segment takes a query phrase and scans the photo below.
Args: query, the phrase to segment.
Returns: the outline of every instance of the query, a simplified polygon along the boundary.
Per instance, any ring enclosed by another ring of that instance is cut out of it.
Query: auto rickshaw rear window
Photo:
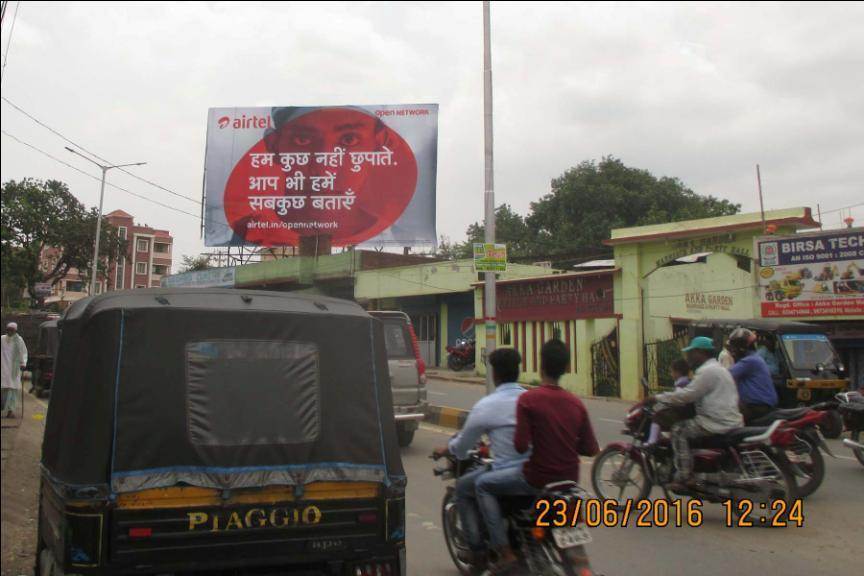
[[[186,362],[187,422],[192,444],[211,446],[274,445],[306,443],[316,441],[320,431],[319,353],[316,344],[307,342],[258,340],[213,340],[192,342],[186,344]]]

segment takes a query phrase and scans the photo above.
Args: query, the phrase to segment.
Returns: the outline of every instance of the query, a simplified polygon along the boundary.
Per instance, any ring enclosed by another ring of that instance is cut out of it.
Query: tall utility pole
[[[756,164],[757,180],[758,189],[760,205],[760,210],[763,230],[762,231],[763,235],[767,233],[767,229],[765,215],[762,186],[760,164]]]
[[[483,1],[484,57],[484,124],[485,192],[484,196],[485,212],[485,243],[495,243],[495,213],[494,190],[493,152],[492,82],[491,59],[490,4],[489,0]],[[484,315],[486,351],[486,379],[487,393],[493,392],[495,388],[491,368],[488,362],[488,357],[496,349],[496,334],[497,330],[496,311],[496,285],[495,272],[486,272],[485,273],[484,299],[485,305]]]
[[[119,165],[103,165],[97,162],[85,155],[69,147],[65,147],[68,151],[85,159],[99,167],[102,172],[99,206],[94,243],[93,260],[91,266],[91,277],[89,294],[92,296],[96,294],[96,289],[98,270],[98,261],[101,230],[101,223],[103,211],[104,192],[105,188],[107,171],[111,169],[118,168],[143,165],[147,162],[132,163]]]

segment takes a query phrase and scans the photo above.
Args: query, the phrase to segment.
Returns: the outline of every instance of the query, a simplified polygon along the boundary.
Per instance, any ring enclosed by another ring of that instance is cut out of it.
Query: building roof
[[[106,215],[109,217],[128,218],[133,218],[133,216],[122,210],[118,209],[113,211]]]
[[[573,265],[574,269],[580,269],[615,268],[615,259],[600,259],[598,260],[593,260]]]
[[[613,274],[621,270],[620,266],[615,268],[594,270],[575,272],[570,272],[529,277],[501,280],[496,280],[496,285],[525,283],[530,282],[549,280],[557,280],[582,277],[608,275]],[[472,286],[483,286],[484,282],[480,282],[472,283]]]
[[[762,226],[761,212],[753,212],[728,216],[699,219],[645,226],[616,229],[612,230],[610,239],[603,241],[607,245],[614,245],[646,242],[662,239],[674,239],[718,233],[724,233],[742,230],[759,230]],[[777,226],[790,226],[796,229],[817,228],[820,224],[812,218],[811,208],[800,207],[788,209],[765,211],[765,223]]]

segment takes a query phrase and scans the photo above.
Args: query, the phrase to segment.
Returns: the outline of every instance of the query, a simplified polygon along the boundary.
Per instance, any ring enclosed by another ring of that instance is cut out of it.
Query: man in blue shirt
[[[489,437],[493,459],[492,471],[523,465],[531,453],[520,454],[515,450],[514,439],[516,420],[516,406],[519,396],[526,391],[517,383],[521,358],[518,352],[510,348],[503,348],[493,351],[489,358],[496,390],[476,403],[468,417],[462,430],[451,439],[447,447],[435,449],[440,456],[448,451],[460,459],[466,459],[469,450],[474,449],[484,434]],[[484,467],[463,476],[457,481],[455,489],[455,501],[470,554],[459,554],[461,560],[474,564],[482,560],[486,553],[480,529],[476,490],[476,480],[490,470]]]
[[[766,362],[755,350],[756,336],[752,331],[744,328],[738,328],[729,336],[729,349],[735,360],[735,364],[729,369],[737,385],[740,401],[740,409],[746,424],[774,410],[778,404],[778,395],[772,379],[770,370]]]
[[[780,373],[780,367],[776,349],[776,340],[770,336],[766,336],[762,338],[762,343],[757,349],[757,354],[764,359],[772,376],[778,376]]]

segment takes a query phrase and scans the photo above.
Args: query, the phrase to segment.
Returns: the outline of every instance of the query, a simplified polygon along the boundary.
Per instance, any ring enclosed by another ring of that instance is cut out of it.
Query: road
[[[719,506],[705,504],[705,524],[698,528],[615,528],[595,529],[589,551],[597,572],[609,576],[623,575],[662,576],[673,574],[708,576],[727,576],[731,573],[809,576],[816,574],[846,575],[860,572],[861,529],[864,512],[864,467],[849,458],[836,441],[831,444],[845,459],[829,460],[827,478],[821,490],[805,502],[805,526],[801,528],[769,529],[758,528],[740,529],[723,527],[723,511]],[[30,573],[34,543],[39,450],[44,420],[44,406],[29,401],[24,423],[18,431],[3,429],[4,451],[2,510],[3,576]],[[407,540],[409,575],[457,575],[444,543],[439,508],[446,484],[432,474],[433,463],[428,458],[434,447],[445,443],[452,431],[423,424],[412,445],[401,452],[408,479]],[[620,420],[627,403],[589,400],[588,404],[602,444],[619,437]],[[458,388],[437,381],[430,384],[431,389],[447,396],[441,397],[455,403],[459,393],[465,399],[482,393],[482,387]],[[589,486],[590,459],[583,467],[583,485]]]
[[[665,576],[673,574],[708,576],[727,576],[731,574],[776,574],[786,576],[838,575],[859,573],[862,547],[861,529],[864,512],[864,468],[856,462],[841,460],[830,468],[823,488],[804,503],[805,525],[801,528],[725,528],[722,508],[718,505],[705,504],[704,523],[700,528],[605,528],[592,530],[594,541],[588,548],[596,573],[611,576]],[[409,575],[458,575],[450,560],[442,534],[439,508],[446,484],[432,474],[433,463],[427,458],[434,447],[444,443],[452,432],[423,424],[412,445],[403,451],[403,463],[409,478],[408,495],[407,539]],[[590,463],[585,463],[582,472],[582,485],[589,486]]]
[[[731,573],[799,575],[856,573],[860,571],[864,520],[864,469],[837,440],[828,440],[829,446],[838,458],[826,458],[826,479],[820,490],[804,502],[805,523],[802,528],[792,527],[781,529],[724,527],[724,511],[720,505],[704,504],[704,525],[698,528],[599,528],[594,530],[590,554],[596,570],[608,576],[621,575],[658,576],[670,574],[697,574],[701,576],[727,576]],[[444,483],[431,475],[432,464],[426,457],[436,445],[441,445],[452,432],[423,424],[412,446],[403,452],[403,461],[409,477],[409,495],[408,542],[410,564],[424,574],[453,574],[440,530],[439,512],[431,498],[440,500]],[[628,403],[615,400],[585,399],[601,445],[623,438],[620,432]],[[428,387],[430,403],[469,409],[484,393],[484,386],[430,379]],[[589,488],[590,459],[582,467],[582,485]],[[655,490],[653,497],[660,497],[660,492]]]

